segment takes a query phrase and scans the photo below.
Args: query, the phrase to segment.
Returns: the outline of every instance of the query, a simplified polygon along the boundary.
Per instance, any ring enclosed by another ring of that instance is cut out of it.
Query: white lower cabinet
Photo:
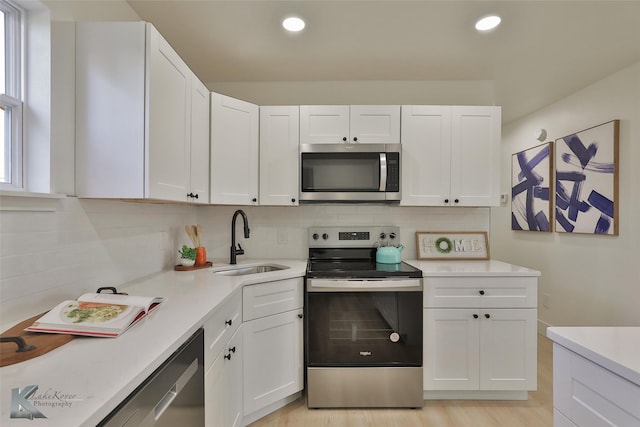
[[[425,278],[424,341],[424,390],[430,392],[450,391],[519,392],[537,389],[537,278]],[[505,393],[503,398],[518,398]]]
[[[424,387],[428,390],[525,390],[536,389],[536,309],[424,309],[425,358],[424,363]]]
[[[248,286],[243,289],[243,309],[244,313],[243,334],[244,349],[243,372],[243,403],[245,420],[255,419],[275,409],[274,405],[295,394],[303,389],[303,278],[296,278]],[[261,410],[266,413],[255,414]]]
[[[636,427],[640,426],[640,386],[554,342],[553,349],[553,383],[554,427],[573,426],[596,427],[605,426]]]
[[[248,415],[302,390],[303,384],[303,370],[302,349],[303,331],[302,308],[247,322],[243,325],[245,329],[243,337],[245,350],[243,375],[244,381],[244,414]]]
[[[243,356],[242,327],[240,327],[226,345],[205,373],[205,425],[209,427],[237,427],[242,425],[242,360]]]

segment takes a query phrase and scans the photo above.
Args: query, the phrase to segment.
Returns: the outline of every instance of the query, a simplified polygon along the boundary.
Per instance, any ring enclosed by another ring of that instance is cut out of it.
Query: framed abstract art
[[[511,216],[512,230],[551,232],[551,202],[550,197],[553,193],[552,163],[553,157],[553,144],[550,142],[530,148],[512,155],[511,207]]]
[[[579,233],[613,235],[618,235],[618,194],[619,168],[618,164],[619,148],[619,119],[608,122],[555,140],[556,195],[555,200],[555,231],[563,233]]]

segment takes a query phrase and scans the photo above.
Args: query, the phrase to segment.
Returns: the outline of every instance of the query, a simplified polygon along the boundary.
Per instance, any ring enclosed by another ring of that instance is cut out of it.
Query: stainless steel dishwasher
[[[152,426],[156,427],[165,426],[186,426],[191,427],[204,426],[204,335],[202,327],[190,338],[97,426]]]

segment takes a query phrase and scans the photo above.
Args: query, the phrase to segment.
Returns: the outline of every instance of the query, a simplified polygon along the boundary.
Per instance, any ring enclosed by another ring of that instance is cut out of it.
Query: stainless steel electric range
[[[399,227],[377,227],[346,226],[342,227],[314,227],[309,230],[309,258],[306,276],[305,297],[305,348],[307,387],[307,404],[309,408],[364,407],[423,407],[422,355],[423,326],[422,271],[406,263],[390,264],[376,263],[376,250],[379,245],[396,245],[401,242]]]

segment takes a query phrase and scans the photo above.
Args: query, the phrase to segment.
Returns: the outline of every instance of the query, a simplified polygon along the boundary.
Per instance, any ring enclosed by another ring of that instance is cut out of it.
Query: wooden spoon
[[[199,247],[202,246],[202,242],[201,239],[203,234],[202,230],[202,226],[199,224],[197,224],[196,227],[197,235],[199,246]]]

